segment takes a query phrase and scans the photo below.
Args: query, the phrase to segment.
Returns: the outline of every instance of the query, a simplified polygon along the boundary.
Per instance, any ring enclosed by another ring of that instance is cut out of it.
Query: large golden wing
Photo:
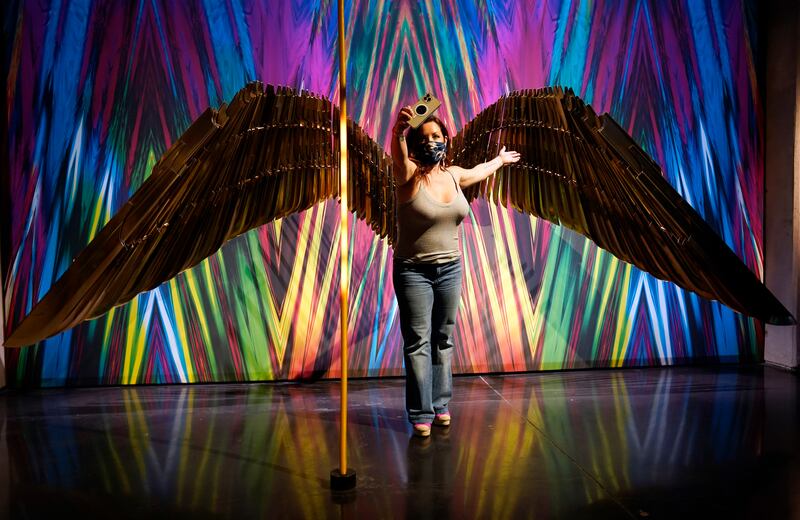
[[[30,345],[99,315],[166,281],[216,252],[226,241],[260,225],[305,209],[328,198],[339,196],[338,129],[339,110],[329,100],[283,87],[276,88],[253,82],[239,91],[229,105],[205,111],[159,160],[148,179],[87,246],[65,272],[6,339],[5,346]],[[389,156],[356,125],[348,121],[349,209],[368,221],[379,236],[394,240],[394,189]]]
[[[483,111],[453,139],[452,158],[455,164],[467,166],[483,162],[497,153],[500,145],[521,152],[522,161],[504,168],[481,184],[465,189],[468,200],[480,196],[575,230],[621,259],[661,279],[673,282],[706,298],[718,300],[737,311],[774,324],[794,324],[794,319],[788,311],[687,202],[669,185],[658,166],[607,113],[599,116],[570,91],[556,87],[511,93]]]

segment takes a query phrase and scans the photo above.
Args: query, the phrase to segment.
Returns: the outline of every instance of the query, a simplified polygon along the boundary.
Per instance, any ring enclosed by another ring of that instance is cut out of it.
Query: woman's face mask
[[[447,142],[428,141],[421,146],[417,159],[424,165],[433,165],[440,162],[445,158],[447,150]]]

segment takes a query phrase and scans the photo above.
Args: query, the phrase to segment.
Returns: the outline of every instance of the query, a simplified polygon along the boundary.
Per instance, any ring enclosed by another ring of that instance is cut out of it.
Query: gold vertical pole
[[[344,31],[344,0],[338,0],[338,39],[339,61],[339,98],[340,108],[339,127],[340,149],[340,308],[341,350],[341,391],[340,414],[340,458],[339,469],[331,471],[331,488],[340,490],[355,488],[356,476],[353,470],[348,471],[346,438],[347,430],[347,381],[348,359],[348,308],[349,275],[348,224],[349,216],[347,190],[347,124],[346,101],[346,55]]]
[[[348,227],[347,158],[346,92],[346,68],[344,28],[344,0],[338,0],[338,31],[339,65],[340,72],[339,83],[340,114],[339,121],[340,153],[340,269],[341,343],[341,379],[340,472],[345,475],[347,469],[346,442],[347,412],[347,374],[348,364],[347,360],[348,346],[348,290],[349,286],[348,265]]]

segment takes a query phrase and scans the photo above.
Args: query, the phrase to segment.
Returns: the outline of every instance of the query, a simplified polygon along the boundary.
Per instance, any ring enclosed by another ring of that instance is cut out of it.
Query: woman
[[[431,424],[448,427],[451,419],[448,407],[452,392],[452,377],[451,364],[453,348],[452,336],[460,298],[462,270],[458,227],[470,208],[461,189],[482,181],[506,164],[517,162],[520,158],[519,153],[502,149],[496,158],[468,169],[449,164],[446,158],[449,134],[444,123],[433,115],[420,126],[407,132],[412,114],[411,106],[404,106],[397,115],[392,141],[393,173],[396,185],[398,238],[394,254],[393,281],[398,302],[406,373],[406,408],[416,436],[430,436]]]

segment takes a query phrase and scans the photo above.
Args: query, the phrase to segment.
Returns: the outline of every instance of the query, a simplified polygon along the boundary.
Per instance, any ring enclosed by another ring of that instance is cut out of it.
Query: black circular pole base
[[[330,478],[330,485],[332,490],[340,491],[354,489],[356,485],[356,472],[352,469],[348,469],[343,475],[338,468],[331,471]]]

